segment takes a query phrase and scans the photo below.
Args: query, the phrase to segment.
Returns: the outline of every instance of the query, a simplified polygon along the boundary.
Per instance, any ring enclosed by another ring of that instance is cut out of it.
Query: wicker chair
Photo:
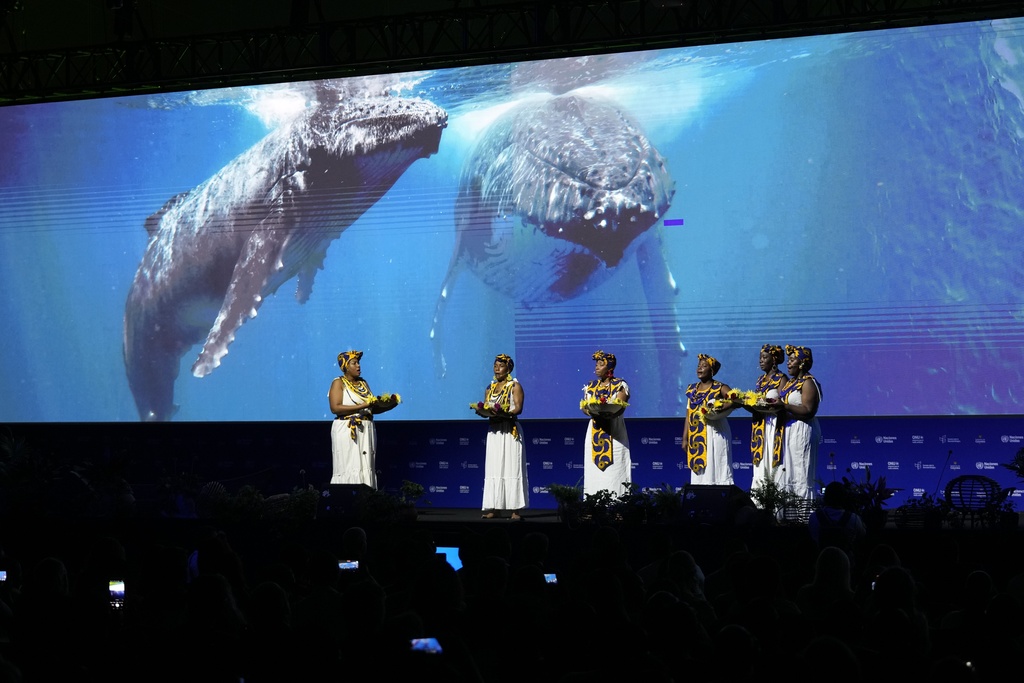
[[[781,514],[780,521],[788,524],[801,525],[806,525],[811,515],[817,507],[819,501],[805,500],[801,499],[790,502],[783,507]]]
[[[984,525],[992,521],[1004,501],[1016,489],[1012,488],[1003,489],[998,482],[988,477],[980,475],[963,475],[950,480],[945,489],[945,497],[952,510],[960,513],[973,527],[979,523]]]

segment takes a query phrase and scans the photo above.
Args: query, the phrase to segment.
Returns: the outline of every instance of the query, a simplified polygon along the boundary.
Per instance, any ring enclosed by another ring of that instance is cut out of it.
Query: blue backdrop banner
[[[1003,467],[1024,444],[1024,421],[1018,416],[973,417],[821,418],[823,439],[819,446],[817,476],[821,486],[844,477],[858,481],[885,476],[887,486],[899,489],[888,505],[890,509],[924,493],[940,495],[951,478],[964,474],[980,474],[993,478],[1006,488],[1020,485],[1014,473]],[[427,490],[427,498],[432,506],[470,508],[481,505],[486,423],[469,421],[380,422],[378,466],[382,488],[396,490],[404,479],[421,483]],[[546,491],[550,484],[581,485],[583,476],[586,420],[523,420],[532,508],[555,508],[555,501]],[[680,489],[691,482],[681,447],[682,420],[665,419],[627,419],[633,467],[632,481],[646,489],[669,485]],[[749,420],[731,417],[734,484],[749,491],[752,475]],[[1022,493],[1016,490],[1011,501],[1019,501]]]

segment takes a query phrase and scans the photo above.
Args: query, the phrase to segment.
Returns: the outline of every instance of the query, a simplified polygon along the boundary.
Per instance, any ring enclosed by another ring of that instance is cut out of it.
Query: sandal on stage
[[[522,521],[522,517],[518,514],[519,513],[513,512],[510,517],[510,521]]]
[[[481,515],[482,520],[483,519],[494,519],[495,517],[495,513],[493,512],[488,512]]]

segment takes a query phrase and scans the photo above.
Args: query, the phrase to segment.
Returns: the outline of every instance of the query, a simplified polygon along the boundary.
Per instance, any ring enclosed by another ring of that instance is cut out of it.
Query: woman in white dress
[[[376,400],[367,383],[360,375],[360,361],[363,351],[347,351],[338,355],[338,364],[343,374],[333,380],[329,393],[330,410],[336,416],[331,429],[333,465],[331,484],[363,484],[377,489],[377,480],[375,467],[376,445],[376,434],[373,419],[374,415],[394,408],[397,403],[397,396],[391,401]]]
[[[751,453],[753,468],[751,489],[759,488],[766,481],[778,482],[778,478],[781,473],[781,448],[775,449],[775,437],[778,419],[777,409],[763,410],[755,406],[746,408],[752,413],[751,442]],[[787,375],[778,370],[778,366],[786,359],[782,346],[766,344],[760,348],[759,363],[762,373],[755,383],[754,392],[769,399],[778,400],[782,388],[789,379]]]
[[[806,347],[786,345],[787,367],[791,378],[780,392],[780,398],[784,404],[784,413],[779,416],[780,422],[782,453],[782,473],[779,483],[781,487],[806,500],[813,500],[818,497],[817,468],[817,453],[821,435],[820,426],[816,416],[822,395],[820,383],[809,373],[813,362],[811,349]]]
[[[488,419],[488,433],[486,439],[482,515],[486,520],[504,516],[504,511],[510,511],[510,520],[521,521],[520,511],[529,505],[529,488],[524,450],[524,440],[522,428],[518,418],[522,411],[524,402],[524,391],[521,384],[511,374],[515,362],[506,354],[497,354],[493,366],[493,381],[486,387],[482,404],[478,404],[477,413]]]
[[[589,418],[585,449],[584,476],[584,495],[593,495],[605,489],[615,495],[626,493],[626,484],[631,483],[631,464],[629,444],[623,413],[630,399],[629,388],[625,381],[614,376],[616,356],[599,350],[592,355],[597,378],[583,387],[584,397],[580,407]]]
[[[731,431],[727,418],[732,406],[727,402],[721,411],[711,410],[711,404],[718,399],[726,400],[731,387],[712,378],[721,369],[721,363],[710,355],[698,354],[697,375],[699,381],[689,385],[686,392],[687,402],[682,444],[691,476],[690,483],[694,485],[733,485],[731,449]]]

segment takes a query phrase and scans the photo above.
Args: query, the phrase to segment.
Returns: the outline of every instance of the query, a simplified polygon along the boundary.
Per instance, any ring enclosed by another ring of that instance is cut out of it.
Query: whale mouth
[[[526,225],[534,226],[547,236],[571,242],[612,268],[620,264],[632,243],[658,221],[670,205],[675,186],[661,156],[631,120],[611,104],[574,95],[564,95],[545,102],[543,106],[515,112],[497,125],[496,142],[482,145],[467,168],[470,185],[478,188],[481,205],[493,208],[496,216],[517,216]]]
[[[657,212],[633,202],[624,201],[620,204],[601,204],[597,208],[581,212],[577,209],[567,217],[549,215],[542,217],[524,216],[523,223],[530,224],[536,221],[536,227],[547,236],[568,242],[573,253],[590,255],[600,261],[603,266],[613,268],[619,265],[626,257],[636,239],[650,228],[659,218]]]
[[[173,198],[145,223],[151,237],[127,298],[124,322],[124,360],[130,386],[141,420],[166,420],[174,414],[174,389],[181,357],[198,342],[203,347],[192,367],[193,376],[205,377],[220,365],[242,324],[256,316],[263,301],[288,280],[297,279],[296,298],[301,304],[308,299],[316,272],[322,268],[329,244],[389,191],[414,161],[436,154],[449,115],[427,100],[384,96],[326,101],[268,135],[197,187]]]
[[[555,303],[573,298],[605,281],[623,261],[631,257],[642,242],[642,236],[655,220],[653,214],[631,209],[620,215],[597,212],[592,216],[572,215],[564,222],[532,220],[521,215],[487,211],[490,221],[478,214],[470,227],[462,227],[463,250],[458,257],[465,260],[484,283],[511,296],[525,305]]]

